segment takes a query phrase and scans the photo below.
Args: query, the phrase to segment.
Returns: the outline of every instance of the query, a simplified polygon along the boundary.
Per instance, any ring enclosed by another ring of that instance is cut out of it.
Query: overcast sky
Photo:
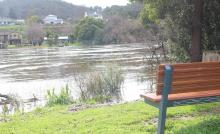
[[[76,5],[81,5],[89,7],[94,6],[99,6],[103,7],[103,8],[107,6],[118,5],[126,5],[128,2],[128,0],[64,0],[64,1],[72,3]]]

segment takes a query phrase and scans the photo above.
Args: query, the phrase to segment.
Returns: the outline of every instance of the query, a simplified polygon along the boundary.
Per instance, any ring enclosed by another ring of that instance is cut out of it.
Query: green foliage
[[[210,1],[208,0],[204,0],[204,4],[203,21],[203,25],[202,23],[203,31],[203,36],[202,34],[203,39],[202,40],[203,44],[203,48],[206,50],[220,50],[220,44],[219,46],[220,38],[220,15],[219,17],[220,11],[220,1],[218,0],[214,0]]]
[[[124,80],[124,79],[123,75],[122,70],[120,70],[117,66],[109,65],[106,72],[103,74],[101,75],[103,75],[103,79],[105,84],[105,91],[103,92],[107,92],[104,94],[108,94],[105,96],[112,96],[116,98],[117,100],[121,99],[121,90],[120,90],[123,84]]]
[[[188,53],[183,47],[179,47],[181,46],[174,44],[176,43],[170,42],[168,40],[169,48],[170,48],[169,51],[170,57],[169,57],[171,61],[184,62],[190,61],[189,60],[190,58]]]
[[[106,73],[96,73],[90,74],[88,82],[86,86],[87,88],[87,95],[89,99],[94,99],[98,102],[104,103],[105,102],[109,102],[115,100],[120,100],[121,98],[121,90],[120,90],[124,80],[124,76],[123,78],[122,73],[120,70],[114,69],[111,67],[109,67]]]
[[[123,84],[124,80],[124,78],[121,70],[119,69],[115,66],[111,66],[107,68],[106,72],[94,72],[84,76],[81,73],[80,76],[75,75],[75,80],[77,84],[80,89],[80,99],[83,101],[87,101],[94,100],[101,103],[113,101],[122,99],[121,98],[121,88]]]
[[[29,25],[36,23],[38,23],[42,22],[39,16],[36,15],[28,17],[27,21]]]
[[[1,109],[2,107],[2,112],[0,114],[0,123],[1,121],[1,114],[3,115],[2,118],[3,116],[3,121],[6,122],[9,120],[9,113],[21,112],[20,111],[20,109],[24,107],[21,107],[23,103],[22,102],[17,95],[12,94],[8,94],[10,95],[5,95],[7,96],[3,97],[0,95],[1,96],[0,99],[0,103],[1,103],[4,105],[0,105]],[[24,112],[22,111],[21,111],[22,113]]]
[[[47,32],[46,36],[47,38],[47,42],[49,45],[50,46],[56,45],[54,46],[58,45],[58,34],[53,32]]]
[[[155,7],[154,7],[150,4],[145,4],[144,8],[143,9],[140,14],[140,18],[143,24],[145,24],[145,26],[149,26],[147,25],[154,22],[156,23],[158,20],[157,12]]]
[[[116,16],[114,15],[120,16],[124,18],[136,19],[139,15],[140,12],[143,8],[143,4],[139,2],[134,2],[130,3],[125,6],[115,6],[117,5],[109,7],[108,7],[103,10],[103,14],[104,18],[110,18],[112,16]]]
[[[97,41],[101,39],[101,37],[99,37],[100,33],[102,33],[102,30],[104,26],[103,20],[99,19],[97,19],[90,17],[86,17],[82,19],[77,25],[75,29],[75,36],[78,41],[91,41],[95,40]]]
[[[53,90],[48,90],[47,93],[47,100],[48,98],[47,105],[49,106],[58,105],[56,104],[61,105],[67,105],[72,103],[73,101],[72,96],[71,98],[71,93],[69,88],[67,84],[66,87],[61,89],[61,92],[59,94],[55,94],[54,88]]]
[[[85,44],[102,44],[123,43],[131,43],[144,42],[142,41],[146,39],[145,34],[146,33],[144,28],[136,19],[138,16],[143,6],[140,2],[134,2],[125,6],[117,6],[107,7],[107,8],[103,10],[102,15],[103,13],[104,20],[95,19],[90,17],[83,18],[78,24],[75,28],[74,38],[78,41],[79,41]],[[93,9],[100,13],[102,9]]]
[[[169,41],[169,46],[172,46],[171,51],[173,52],[172,55],[176,54],[175,57],[180,60],[185,61],[188,59],[191,46],[192,36],[192,22],[194,7],[194,3],[190,0],[134,0],[136,1],[140,1],[144,2],[145,6],[140,15],[141,20],[144,25],[147,26],[151,23],[160,24],[158,23],[165,20],[165,25],[161,25],[165,30],[166,36]],[[208,1],[210,0],[204,0],[203,14],[202,25],[202,50],[216,50],[220,49],[220,48],[217,42],[219,42],[220,26],[220,19],[218,14],[220,13],[220,1],[218,0]]]

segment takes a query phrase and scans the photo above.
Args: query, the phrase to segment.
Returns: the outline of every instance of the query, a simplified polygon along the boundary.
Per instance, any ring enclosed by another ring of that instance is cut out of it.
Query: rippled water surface
[[[77,88],[74,82],[73,77],[75,70],[81,73],[97,71],[101,71],[105,70],[110,63],[119,65],[123,71],[126,79],[122,90],[123,98],[126,101],[135,100],[139,98],[139,94],[143,93],[145,89],[149,88],[149,84],[147,81],[143,82],[137,80],[147,76],[147,74],[144,74],[144,70],[143,57],[145,53],[145,46],[138,44],[131,44],[127,45],[123,44],[123,45],[92,46],[59,47],[55,48],[24,48],[14,49],[0,50],[0,93],[7,94],[16,94],[23,99],[31,98],[34,94],[38,98],[45,99],[46,91],[49,89],[55,88],[57,92],[64,84],[69,84],[73,95],[76,99],[78,96]]]

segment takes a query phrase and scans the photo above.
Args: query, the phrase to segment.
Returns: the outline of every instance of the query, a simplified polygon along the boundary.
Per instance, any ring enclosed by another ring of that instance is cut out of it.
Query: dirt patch
[[[205,115],[209,114],[207,115],[219,115],[220,111],[220,106],[216,107],[215,107],[206,111],[199,112],[202,114]]]
[[[83,110],[93,108],[98,108],[106,106],[111,106],[119,104],[123,104],[121,103],[106,103],[104,104],[79,104],[75,105],[69,109],[69,111],[74,112],[82,111]]]
[[[154,117],[156,118],[153,118],[147,121],[144,121],[144,125],[146,126],[151,125],[157,125],[158,123],[158,118]]]

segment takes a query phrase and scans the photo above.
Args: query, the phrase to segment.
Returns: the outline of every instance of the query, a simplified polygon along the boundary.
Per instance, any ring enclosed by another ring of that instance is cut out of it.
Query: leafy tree
[[[103,10],[103,14],[104,18],[110,18],[112,16],[117,16],[115,15],[120,16],[125,18],[129,18],[136,19],[138,16],[143,7],[143,5],[139,2],[133,2],[129,4],[128,4],[125,6],[116,6],[108,7]]]
[[[152,23],[159,24],[164,21],[165,23],[161,26],[165,27],[166,33],[169,43],[172,47],[171,50],[177,57],[181,59],[180,55],[185,55],[191,58],[191,61],[197,61],[201,60],[201,50],[214,50],[219,49],[219,45],[215,42],[219,42],[219,35],[220,31],[219,24],[220,20],[219,16],[220,10],[220,0],[214,0],[210,1],[208,0],[134,0],[144,2],[145,6],[140,15],[143,23],[147,26]]]
[[[203,48],[206,50],[220,50],[220,44],[219,46],[220,38],[220,6],[220,2],[219,0],[215,0],[209,1],[210,0],[205,0],[204,3],[204,7],[202,29],[203,32],[202,39]]]
[[[103,20],[99,19],[97,19],[90,17],[86,17],[84,18],[76,25],[75,32],[75,37],[76,37],[78,41],[93,41],[96,37],[96,41],[97,39],[97,37],[96,36],[98,31],[99,33],[104,27],[104,25]]]
[[[46,35],[47,39],[47,43],[51,46],[56,45],[58,45],[58,34],[53,32],[47,32]]]
[[[28,17],[27,21],[29,25],[30,24],[38,23],[42,22],[39,16],[33,15],[35,16],[32,16]]]

